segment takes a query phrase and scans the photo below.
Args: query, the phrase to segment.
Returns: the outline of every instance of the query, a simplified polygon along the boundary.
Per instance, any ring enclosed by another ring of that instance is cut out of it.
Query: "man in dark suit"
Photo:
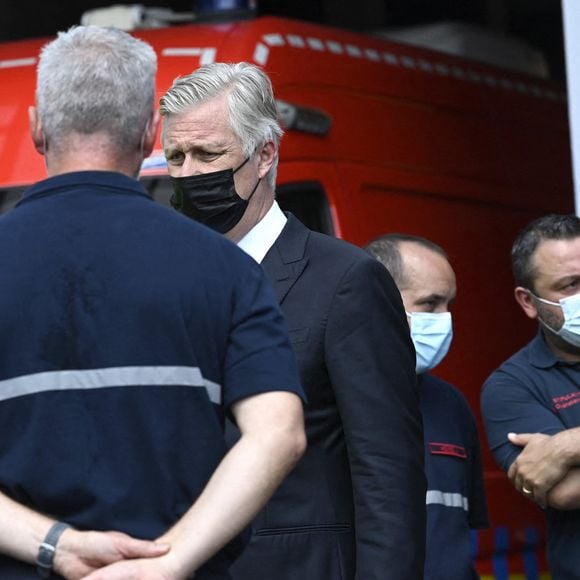
[[[254,523],[254,533],[247,550],[231,569],[235,580],[321,580],[415,580],[423,577],[425,529],[425,490],[422,429],[416,389],[415,357],[400,295],[387,270],[364,251],[348,243],[309,230],[294,217],[283,213],[274,199],[278,146],[282,131],[278,123],[270,79],[257,67],[244,63],[232,65],[215,62],[177,80],[161,100],[161,113],[164,117],[163,144],[175,192],[173,203],[180,211],[222,233],[261,263],[273,284],[285,314],[307,396],[306,423],[309,448],[304,457]]]

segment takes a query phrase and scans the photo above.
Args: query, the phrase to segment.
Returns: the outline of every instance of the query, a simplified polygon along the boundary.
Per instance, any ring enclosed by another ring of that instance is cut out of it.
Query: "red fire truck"
[[[457,273],[458,296],[454,310],[455,339],[449,355],[434,373],[458,386],[469,400],[479,422],[491,523],[491,529],[472,533],[473,554],[483,579],[549,578],[544,554],[545,534],[543,513],[515,492],[489,454],[479,414],[479,391],[488,373],[533,336],[536,328],[522,315],[512,297],[509,251],[519,227],[545,212],[574,212],[565,89],[557,84],[463,58],[318,25],[271,16],[227,22],[182,25],[133,32],[153,45],[159,57],[158,91],[161,96],[175,78],[211,61],[249,61],[264,67],[273,81],[286,131],[281,148],[278,195],[281,206],[292,211],[310,227],[361,245],[384,232],[404,232],[425,236],[446,248]],[[42,157],[35,152],[28,134],[27,108],[34,102],[35,64],[44,39],[0,44],[0,211],[9,211],[24,187],[46,176]],[[165,162],[160,145],[144,163],[141,177],[156,199],[166,204],[170,193]]]

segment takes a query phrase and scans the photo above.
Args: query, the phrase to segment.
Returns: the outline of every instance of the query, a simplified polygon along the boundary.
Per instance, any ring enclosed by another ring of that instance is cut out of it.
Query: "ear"
[[[28,109],[29,125],[30,132],[33,143],[36,149],[41,155],[45,155],[45,141],[40,120],[38,114],[37,108],[34,106],[30,106]]]
[[[143,138],[143,154],[144,158],[148,157],[154,149],[156,143],[158,131],[160,123],[160,114],[158,110],[152,114],[145,131]]]
[[[268,173],[273,165],[276,158],[277,152],[276,147],[274,143],[268,140],[262,147],[259,152],[258,176],[261,179]]]
[[[532,319],[536,319],[538,316],[538,312],[533,298],[528,290],[522,287],[517,286],[514,291],[514,295],[517,302],[521,307],[526,315],[527,316]]]

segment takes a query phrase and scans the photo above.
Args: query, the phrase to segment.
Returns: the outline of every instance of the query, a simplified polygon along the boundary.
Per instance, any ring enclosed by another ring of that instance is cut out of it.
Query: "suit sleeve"
[[[415,356],[400,295],[387,270],[373,258],[356,262],[343,277],[333,298],[325,339],[325,351],[328,367],[344,429],[354,494],[356,543],[356,580],[394,580],[422,578],[425,546],[425,502],[426,484],[423,461],[423,436],[416,383]]]
[[[483,473],[483,469],[479,434],[474,416],[466,400],[462,397],[462,402],[465,415],[468,419],[471,432],[471,444],[469,464],[470,468],[469,497],[469,514],[468,512],[469,526],[472,529],[479,529],[489,527],[489,523]]]

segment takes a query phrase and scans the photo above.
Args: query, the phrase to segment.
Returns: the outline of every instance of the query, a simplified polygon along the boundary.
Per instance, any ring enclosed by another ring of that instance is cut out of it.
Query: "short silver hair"
[[[89,135],[102,132],[108,135],[112,144],[121,150],[138,144],[154,109],[155,97],[155,76],[157,68],[157,56],[150,45],[121,30],[90,25],[92,26],[74,26],[65,32],[60,32],[57,37],[42,48],[37,69],[36,103],[44,134],[51,146],[59,147],[59,142],[71,134]]]
[[[175,114],[179,114],[194,106],[225,93],[227,98],[231,128],[240,140],[245,156],[250,156],[262,145],[269,141],[274,142],[277,151],[283,131],[279,123],[275,99],[271,82],[265,72],[257,66],[244,62],[238,63],[214,63],[203,66],[187,76],[178,77],[160,101],[160,114],[165,117]],[[275,186],[278,158],[277,154],[267,177],[270,186]]]

